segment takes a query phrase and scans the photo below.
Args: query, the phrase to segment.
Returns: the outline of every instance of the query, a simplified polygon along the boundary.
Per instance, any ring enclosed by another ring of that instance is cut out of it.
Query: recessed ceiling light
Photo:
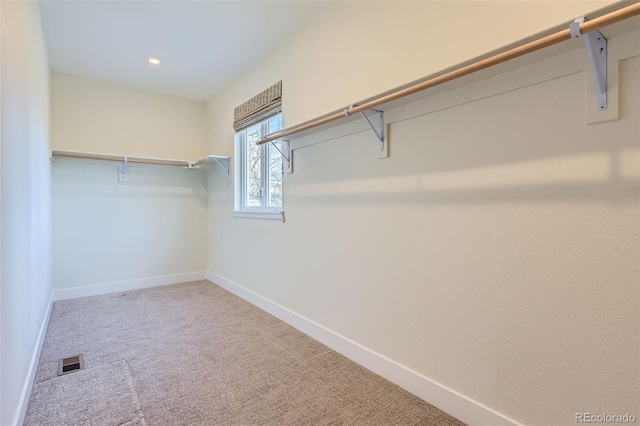
[[[149,57],[148,60],[150,64],[155,65],[159,65],[161,60],[156,57]]]

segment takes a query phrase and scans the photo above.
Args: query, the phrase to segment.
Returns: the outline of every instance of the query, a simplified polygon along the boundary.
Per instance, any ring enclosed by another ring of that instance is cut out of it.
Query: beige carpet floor
[[[45,425],[59,426],[68,425],[96,426],[111,425],[461,425],[459,421],[360,366],[263,311],[208,281],[200,281],[135,291],[56,302],[53,308],[24,424],[28,426]],[[57,377],[57,359],[80,353],[84,354],[85,370]]]

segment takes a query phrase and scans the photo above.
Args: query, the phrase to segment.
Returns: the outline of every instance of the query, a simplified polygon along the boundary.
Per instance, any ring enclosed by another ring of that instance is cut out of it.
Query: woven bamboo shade
[[[235,130],[238,131],[254,124],[281,112],[282,94],[282,81],[280,81],[234,109],[234,121],[233,125]]]

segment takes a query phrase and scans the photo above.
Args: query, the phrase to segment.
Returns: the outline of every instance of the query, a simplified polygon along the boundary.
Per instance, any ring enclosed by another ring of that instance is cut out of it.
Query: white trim
[[[233,210],[233,216],[239,218],[263,219],[272,220],[282,220],[282,211],[276,211],[272,212],[266,211],[252,211],[248,210],[244,211],[237,211]]]
[[[517,425],[517,422],[455,391],[387,358],[292,311],[215,273],[208,271],[206,275],[206,279],[238,296],[287,323],[368,369],[460,420],[471,425]]]
[[[29,368],[13,419],[12,424],[15,426],[23,424],[35,377],[40,356],[47,330],[54,300],[52,291],[42,323],[31,360]]]
[[[194,272],[138,279],[99,284],[94,285],[54,290],[53,295],[53,300],[56,301],[91,296],[134,290],[181,283],[206,279],[206,275],[205,271]]]
[[[261,136],[280,130],[282,127],[282,113],[280,112],[261,121],[238,131],[234,135],[234,216],[237,217],[267,219],[273,219],[276,217],[268,217],[274,210],[278,211],[282,209],[282,206],[270,206],[269,197],[271,185],[269,163],[271,144],[267,144],[259,145],[261,160],[261,171],[260,178],[262,187],[260,206],[257,207],[247,206],[248,186],[247,177],[248,145],[248,129],[259,126]],[[275,118],[279,119],[277,125],[271,128],[271,121]],[[243,215],[248,212],[251,215]]]

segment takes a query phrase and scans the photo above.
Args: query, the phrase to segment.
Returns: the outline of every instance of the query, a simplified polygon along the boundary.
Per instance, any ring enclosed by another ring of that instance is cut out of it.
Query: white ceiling
[[[51,68],[55,71],[203,101],[211,99],[215,94],[267,54],[338,2],[296,1],[53,1],[42,0],[40,4],[44,31]],[[148,56],[157,56],[163,62],[158,68],[148,64]]]

